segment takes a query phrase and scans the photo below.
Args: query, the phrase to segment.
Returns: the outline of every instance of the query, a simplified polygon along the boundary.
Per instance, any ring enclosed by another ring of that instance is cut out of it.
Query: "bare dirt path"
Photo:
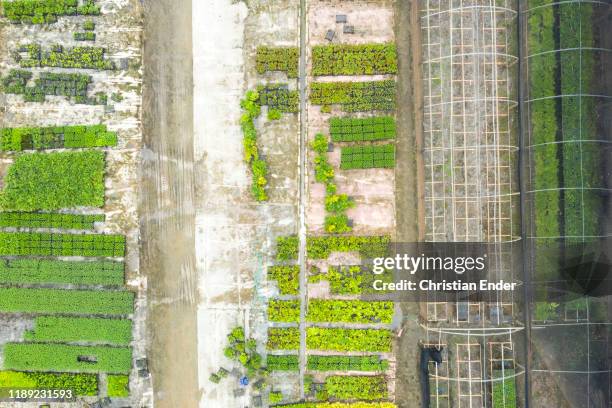
[[[396,208],[397,242],[414,242],[422,239],[424,231],[422,152],[422,82],[420,73],[421,51],[418,0],[398,0],[396,4],[396,33],[398,57],[398,94],[396,166]],[[404,320],[397,345],[396,402],[400,408],[412,408],[421,406],[419,379],[419,351],[418,342],[423,336],[419,323],[419,305],[415,303],[403,303],[401,307]]]
[[[197,291],[194,252],[195,248],[193,198],[194,191],[193,172],[193,124],[192,103],[193,97],[191,21],[191,1],[158,0],[145,3],[145,32],[144,61],[145,73],[143,97],[144,139],[141,212],[142,267],[148,276],[150,301],[149,306],[150,365],[154,383],[156,407],[198,407],[197,342],[196,319]]]

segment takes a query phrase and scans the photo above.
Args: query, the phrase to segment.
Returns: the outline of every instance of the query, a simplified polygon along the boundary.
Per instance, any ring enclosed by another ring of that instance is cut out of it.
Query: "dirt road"
[[[197,366],[197,291],[194,252],[195,246],[193,198],[194,194],[193,165],[193,102],[191,1],[158,0],[145,3],[145,26],[144,59],[145,74],[143,95],[144,147],[142,168],[141,231],[142,248],[141,267],[148,277],[149,305],[150,366],[154,383],[156,407],[174,407],[189,408],[198,406],[199,394]]]

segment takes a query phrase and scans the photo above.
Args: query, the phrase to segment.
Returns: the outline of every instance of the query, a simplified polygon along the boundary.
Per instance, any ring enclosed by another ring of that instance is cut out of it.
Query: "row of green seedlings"
[[[317,401],[340,400],[345,400],[376,401],[385,400],[389,398],[387,381],[385,377],[381,375],[368,376],[362,375],[357,376],[339,375],[326,376],[324,383],[318,384],[314,383],[310,384],[310,389],[308,395],[312,395]]]
[[[389,353],[392,349],[392,332],[388,329],[352,329],[340,328],[308,327],[306,335],[306,344],[308,350],[343,352],[380,352]],[[298,328],[284,328],[270,327],[268,331],[267,349],[270,351],[281,350],[298,350],[300,345],[300,333]]]
[[[24,101],[29,102],[37,102],[41,103],[45,101],[47,96],[63,96],[74,103],[78,104],[97,105],[106,105],[108,101],[107,95],[102,92],[97,92],[94,97],[88,96],[88,88],[92,81],[92,77],[84,74],[41,72],[32,87],[27,84],[33,78],[33,73],[29,71],[12,69],[7,75],[2,78],[3,92],[8,94],[23,95]]]
[[[324,229],[326,233],[336,234],[349,233],[352,229],[351,223],[346,213],[350,208],[354,207],[354,201],[345,194],[337,194],[337,186],[334,181],[335,172],[327,157],[327,153],[329,148],[329,142],[326,136],[318,133],[310,145],[316,154],[314,159],[315,169],[315,180],[325,185],[326,192],[325,201],[325,210],[331,215],[326,215],[325,220]]]
[[[37,43],[22,44],[14,54],[14,58],[22,68],[30,68],[53,67],[79,69],[115,70],[116,66],[114,62],[106,59],[105,54],[106,50],[102,47],[80,46],[69,48],[65,48],[59,44],[55,44],[47,51],[43,51],[41,45]]]
[[[395,44],[361,44],[357,45],[339,44],[323,45],[314,46],[312,50],[312,76],[347,75],[360,75],[393,74],[397,74],[397,54]]]
[[[348,112],[389,111],[394,111],[396,106],[396,84],[395,80],[382,80],[380,81],[352,82],[312,82],[310,88],[310,100],[313,105],[322,105],[321,112],[326,113],[331,112],[331,105],[340,105],[343,111]]]
[[[101,223],[105,221],[105,214],[81,214],[59,213],[29,212],[0,212],[0,228],[46,228],[72,230],[93,230],[96,223]]]
[[[578,49],[595,47],[593,28],[593,5],[568,3],[553,7],[541,7],[530,11],[528,21],[529,68],[530,74],[529,92],[531,99],[541,99],[530,102],[531,139],[533,144],[549,143],[534,148],[535,188],[549,190],[535,193],[536,236],[543,237],[598,235],[598,216],[602,201],[590,192],[583,196],[582,190],[566,190],[563,204],[558,187],[581,187],[593,188],[602,187],[603,181],[600,170],[601,150],[596,143],[581,143],[577,140],[597,140],[596,100],[592,97],[576,96],[565,96],[559,101],[556,97],[559,84],[562,95],[597,94],[591,91],[596,51]],[[564,186],[559,186],[559,156],[563,157]],[[561,231],[560,214],[564,217],[565,231]],[[565,51],[550,52],[558,48]],[[560,144],[552,143],[559,141],[568,142]],[[558,44],[554,37],[558,32]]]
[[[374,302],[357,300],[310,299],[308,303],[306,321],[314,323],[358,323],[389,324],[392,322],[394,311],[394,306],[393,302],[388,302],[378,301]],[[299,300],[284,300],[272,299],[268,305],[268,319],[273,322],[294,323],[298,323],[300,319],[300,304]]]
[[[106,125],[100,124],[98,125],[53,126],[45,127],[29,127],[5,128],[0,130],[0,151],[12,151],[58,149],[110,147],[116,146],[118,141],[117,133],[108,130]]]
[[[389,246],[391,242],[390,236],[311,236],[307,238],[307,252],[308,258],[313,260],[322,259],[327,259],[332,252],[358,252],[363,258],[368,259],[386,256],[389,252]],[[277,248],[276,252],[278,261],[287,261],[296,260],[298,256],[299,240],[297,236],[293,235],[291,236],[282,236],[277,238]]]
[[[95,4],[94,0],[84,0],[79,6],[79,0],[13,0],[2,2],[3,11],[3,15],[9,19],[11,23],[37,24],[52,23],[56,22],[58,17],[63,16],[90,15],[100,15],[100,7]]]
[[[310,371],[318,371],[322,372],[335,371],[353,371],[376,372],[384,372],[388,370],[389,366],[389,361],[377,355],[364,356],[326,355],[309,355],[307,358],[307,369]],[[280,355],[268,354],[266,365],[270,371],[299,371],[299,356],[294,354],[284,355]]]
[[[41,389],[64,390],[71,390],[77,396],[97,396],[99,392],[99,379],[97,374],[85,373],[65,373],[43,372],[23,372],[17,371],[5,370],[0,372],[0,388],[5,389]],[[107,382],[107,396],[112,397],[127,397],[129,393],[128,384],[128,376],[119,374],[111,374],[106,376]]]
[[[100,234],[79,234],[57,233],[27,232],[0,232],[0,256],[49,256],[53,257],[72,256],[122,258],[125,254],[125,239],[124,235]]]

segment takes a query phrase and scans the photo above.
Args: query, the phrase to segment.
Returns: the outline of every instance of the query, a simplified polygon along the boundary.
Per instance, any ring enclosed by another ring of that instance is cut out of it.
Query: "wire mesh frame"
[[[450,407],[450,392],[449,369],[448,358],[446,358],[446,353],[441,353],[442,359],[441,363],[437,364],[433,361],[429,361],[430,398],[430,407],[441,408],[445,408]],[[443,350],[448,346],[444,343],[423,343],[423,347],[427,348],[431,347],[435,347]],[[441,392],[441,390],[446,390],[445,392]]]
[[[479,408],[485,406],[484,402],[483,387],[483,367],[481,343],[467,343],[456,345],[456,356],[457,378],[460,380],[458,386],[458,407]],[[467,376],[462,375],[467,372]]]

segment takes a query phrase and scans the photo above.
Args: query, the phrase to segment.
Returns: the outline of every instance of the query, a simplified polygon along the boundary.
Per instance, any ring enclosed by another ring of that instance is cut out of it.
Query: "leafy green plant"
[[[7,284],[60,284],[89,285],[122,286],[124,282],[124,263],[112,261],[69,261],[20,258],[18,259],[0,259],[0,283]]]
[[[95,22],[92,20],[86,20],[83,24],[83,30],[87,31],[91,31],[95,30]]]
[[[89,31],[85,32],[74,32],[73,35],[73,39],[76,41],[95,41],[96,37],[96,33]]]
[[[388,398],[388,393],[387,382],[383,376],[338,376],[328,376],[325,380],[325,389],[331,398],[342,400],[379,400]]]
[[[84,74],[68,73],[41,72],[32,87],[27,85],[34,75],[30,72],[25,70],[18,70],[12,69],[6,76],[2,78],[2,86],[5,93],[9,94],[24,95],[24,102],[44,102],[47,95],[64,96],[73,102],[79,104],[100,105],[104,105],[106,101],[100,97],[88,97],[87,93],[89,84],[92,83],[92,77]]]
[[[270,266],[268,269],[268,280],[277,280],[279,289],[281,295],[297,295],[299,291],[299,266],[295,265],[288,266],[280,265],[275,266]]]
[[[265,371],[262,367],[262,356],[256,352],[256,343],[254,339],[246,339],[243,327],[235,327],[227,337],[229,345],[224,350],[224,355],[229,358],[238,362],[245,368],[251,376],[258,374],[262,375]]]
[[[394,310],[394,306],[393,302],[375,302],[355,300],[310,299],[308,307],[307,321],[320,323],[324,322],[369,323],[391,323],[393,318]]]
[[[391,144],[386,144],[384,145],[367,145],[343,147],[341,151],[341,161],[340,168],[345,170],[350,169],[383,168],[395,168],[395,145]]]
[[[93,230],[95,222],[103,222],[105,218],[104,214],[96,214],[92,215],[82,214],[54,213],[40,213],[18,212],[0,212],[0,227],[29,228],[51,228],[81,230]]]
[[[268,370],[275,371],[299,371],[299,359],[297,355],[268,355],[266,363]]]
[[[330,133],[333,142],[352,142],[375,141],[381,140],[394,139],[396,135],[396,128],[395,119],[390,116],[379,116],[375,117],[360,118],[340,117],[335,117],[330,119]]]
[[[298,78],[299,49],[296,47],[276,47],[258,46],[256,53],[256,69],[259,74],[264,74],[265,72],[276,71],[285,72],[289,78]]]
[[[304,402],[300,403],[297,403],[285,405],[282,405],[283,408],[397,408],[396,404],[389,402]]]
[[[246,93],[245,98],[241,100],[241,107],[244,113],[241,118],[241,126],[243,133],[243,141],[245,162],[251,165],[252,175],[252,189],[251,187],[252,196],[258,201],[267,201],[268,198],[265,189],[267,183],[267,166],[265,162],[259,158],[259,154],[256,142],[257,136],[257,132],[255,126],[255,119],[261,114],[261,107],[259,103],[259,92],[251,90]]]
[[[73,256],[96,257],[123,257],[125,254],[125,237],[118,235],[86,234],[72,234],[21,232],[0,232],[0,256]]]
[[[310,100],[313,105],[341,105],[342,109],[347,112],[372,111],[395,111],[396,84],[394,80],[383,80],[381,81],[357,82],[315,82],[311,83],[310,96]]]
[[[100,343],[116,345],[129,345],[132,339],[132,320],[122,319],[93,318],[40,316],[35,319],[34,329],[26,332],[24,337],[26,341],[45,342],[59,342]]]
[[[0,288],[0,312],[7,313],[34,313],[57,314],[100,315],[122,315],[126,316],[133,313],[134,303],[134,293],[127,291],[99,291],[28,288]]]
[[[287,84],[269,84],[267,85],[261,85],[257,87],[257,92],[259,96],[259,104],[262,106],[267,106],[271,109],[275,109],[281,112],[288,113],[297,113],[299,109],[299,95],[298,91],[290,91]]]
[[[38,150],[68,148],[111,147],[117,145],[117,133],[108,131],[106,125],[100,124],[99,125],[83,126],[85,125],[75,126],[33,127],[5,128],[0,130],[0,150],[7,151]]]
[[[277,256],[277,260],[281,261],[285,261],[297,259],[298,255],[299,240],[297,236],[281,236],[277,238],[277,248],[276,252]]]
[[[46,23],[53,23],[57,21],[57,17],[61,16],[82,15],[100,15],[100,7],[94,4],[94,0],[86,0],[79,6],[78,0],[14,0],[12,1],[6,1],[2,2],[4,16],[8,18],[13,23],[41,24]]]
[[[376,356],[353,356],[331,355],[326,356],[316,355],[308,355],[307,368],[312,371],[370,371],[385,372],[389,367],[389,361]]]
[[[57,44],[51,46],[50,50],[44,51],[39,44],[28,44],[26,45],[21,45],[18,51],[22,53],[27,53],[28,58],[20,58],[19,63],[21,68],[46,67],[53,67],[79,69],[114,70],[116,67],[114,62],[105,58],[105,49],[101,47],[81,46],[66,48]]]
[[[300,343],[300,339],[299,330],[296,328],[268,328],[268,335],[267,350],[298,350]]]
[[[516,387],[514,375],[515,374],[514,370],[508,369],[502,370],[497,370],[493,372],[492,391],[492,396],[493,408],[517,407],[516,391]]]
[[[96,396],[98,393],[98,376],[94,374],[60,373],[32,372],[6,371],[0,371],[0,388],[21,388],[44,389],[57,389],[72,390],[76,396]]]
[[[44,370],[53,371],[95,372],[102,372],[124,374],[128,374],[132,364],[132,355],[131,348],[125,347],[91,346],[80,346],[60,344],[30,343],[6,343],[4,347],[4,367],[11,370],[30,371]]]
[[[283,398],[283,396],[282,392],[278,391],[274,392],[274,391],[269,393],[269,400],[270,404],[276,404],[282,402]]]
[[[278,322],[295,323],[299,322],[300,318],[300,302],[297,300],[279,300],[271,299],[268,304],[268,317],[269,321]]]
[[[334,44],[330,45],[320,45],[312,47],[312,76],[318,76],[341,75],[360,75],[393,74],[397,73],[397,52],[394,44],[360,44],[356,45],[342,44]]]
[[[107,395],[110,397],[129,397],[129,376],[125,375],[108,375],[107,378]]]
[[[349,220],[347,215],[343,214],[335,214],[333,215],[326,215],[324,222],[324,228],[326,233],[335,234],[339,234],[351,232],[352,228],[349,224]]]
[[[271,108],[271,109],[268,110],[268,114],[267,116],[269,120],[279,120],[282,116],[282,114],[280,110]]]
[[[311,327],[307,329],[307,348],[311,350],[334,351],[344,352],[346,351],[391,352],[391,338],[392,334],[390,330],[382,329],[353,329],[331,328]]]

